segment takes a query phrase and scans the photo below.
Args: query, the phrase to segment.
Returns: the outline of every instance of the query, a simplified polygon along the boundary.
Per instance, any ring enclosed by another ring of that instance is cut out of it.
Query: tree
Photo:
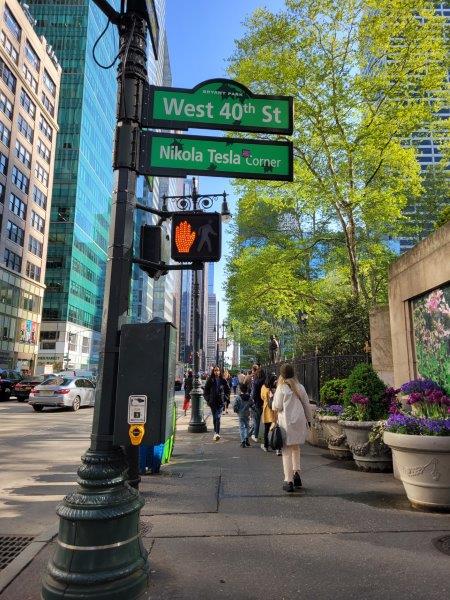
[[[402,212],[409,199],[417,198],[423,191],[421,173],[412,136],[425,136],[432,130],[445,158],[448,124],[434,116],[445,100],[446,70],[444,21],[435,15],[432,2],[421,0],[322,0],[286,0],[286,9],[277,14],[260,8],[247,20],[245,36],[236,42],[236,52],[230,60],[229,74],[257,93],[293,95],[295,103],[293,143],[295,181],[291,183],[245,181],[236,185],[240,200],[228,289],[231,315],[247,322],[250,336],[259,335],[258,323],[263,322],[263,329],[287,319],[294,324],[299,310],[322,316],[324,323],[334,302],[348,302],[351,295],[365,309],[386,298],[387,268],[393,256],[384,243],[386,237],[398,235],[408,223]]]
[[[289,186],[291,197],[300,197],[313,203],[316,214],[326,215],[333,214],[335,227],[339,227],[343,238],[352,293],[357,296],[365,292],[361,283],[359,254],[360,236],[379,241],[384,236],[395,233],[401,225],[401,214],[408,198],[416,196],[421,190],[420,167],[416,160],[414,147],[401,143],[416,131],[429,129],[435,121],[434,115],[445,95],[446,68],[443,20],[435,16],[432,3],[421,0],[345,0],[339,1],[287,0],[285,11],[276,14],[264,9],[258,9],[247,22],[247,33],[238,43],[229,68],[231,75],[258,93],[290,94],[295,97],[295,130],[293,136],[295,159],[295,183]],[[243,188],[254,191],[254,183]],[[432,93],[435,103],[429,102]]]

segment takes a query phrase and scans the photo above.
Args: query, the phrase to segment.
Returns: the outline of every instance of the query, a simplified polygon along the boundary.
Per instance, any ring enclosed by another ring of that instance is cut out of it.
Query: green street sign
[[[221,130],[259,132],[266,133],[293,134],[293,98],[285,96],[255,95],[243,85],[233,80],[221,79],[212,79],[201,83],[192,89],[150,86],[144,87],[144,92],[141,122],[142,127],[173,129],[202,128]]]
[[[197,174],[211,176],[251,179],[293,181],[292,142],[274,141],[244,140],[237,138],[224,138],[189,135],[179,135],[150,132],[142,132],[140,139],[139,173],[143,175],[154,175],[180,177]]]

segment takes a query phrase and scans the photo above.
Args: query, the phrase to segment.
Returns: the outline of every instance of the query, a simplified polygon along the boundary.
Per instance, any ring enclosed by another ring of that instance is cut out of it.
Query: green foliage
[[[367,407],[367,420],[379,420],[387,417],[388,408],[388,404],[385,399],[385,393],[386,387],[384,383],[378,376],[373,368],[371,364],[362,363],[354,367],[347,380],[347,385],[344,394],[344,406],[351,411],[353,407],[351,400],[353,394],[361,394],[369,398],[369,403]]]
[[[442,226],[449,222],[450,222],[450,205],[447,205],[441,210],[435,223],[435,229],[437,229]]]
[[[332,404],[334,405],[343,403],[343,394],[346,386],[347,380],[345,379],[333,379],[324,383],[320,390],[320,402],[323,404]]]
[[[351,347],[351,339],[326,343],[327,333],[332,329],[334,308],[344,305],[354,296],[358,314],[387,299],[387,270],[394,256],[385,247],[385,238],[405,232],[408,222],[401,210],[424,193],[424,183],[414,146],[403,143],[413,134],[427,137],[431,130],[443,154],[442,164],[447,165],[448,123],[433,114],[447,102],[446,82],[447,68],[443,18],[436,17],[432,3],[425,0],[350,0],[345,2],[306,0],[286,0],[286,9],[276,14],[260,8],[247,20],[245,36],[236,42],[236,51],[229,64],[229,75],[245,84],[255,93],[293,95],[295,104],[293,143],[295,181],[291,183],[246,181],[235,184],[239,200],[235,239],[230,263],[227,293],[232,317],[246,329],[246,341],[258,344],[278,326],[298,327],[298,311],[309,313],[307,347],[314,345],[311,323],[315,322],[319,347]],[[366,324],[358,330],[367,339]],[[361,347],[358,335],[354,346]],[[346,338],[343,326],[339,331]],[[430,104],[430,94],[436,101]]]

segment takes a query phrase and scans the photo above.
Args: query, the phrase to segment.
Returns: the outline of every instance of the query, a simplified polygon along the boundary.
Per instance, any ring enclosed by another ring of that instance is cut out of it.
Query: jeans
[[[247,415],[245,416],[239,416],[239,420],[240,438],[241,442],[243,442],[248,439],[249,433],[249,416]]]
[[[219,434],[220,432],[220,426],[221,418],[223,407],[219,407],[221,408],[217,408],[211,409],[213,419],[214,433]]]
[[[260,426],[262,412],[261,407],[254,405],[252,408],[252,419],[253,417],[252,435],[258,439]]]

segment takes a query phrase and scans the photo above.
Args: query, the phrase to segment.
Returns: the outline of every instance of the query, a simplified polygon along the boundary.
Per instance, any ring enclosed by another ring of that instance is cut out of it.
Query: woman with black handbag
[[[291,364],[282,364],[280,374],[272,405],[272,409],[276,412],[278,424],[280,428],[283,441],[282,454],[284,478],[283,490],[289,493],[302,486],[300,474],[300,444],[305,444],[308,428],[311,422],[312,416],[308,397],[305,389],[294,376],[294,370]]]
[[[228,399],[229,403],[230,389],[227,382],[223,376],[221,369],[216,365],[212,370],[210,375],[205,384],[204,391],[204,397],[209,407],[210,407],[213,419],[214,432],[213,441],[218,441],[220,438],[220,423],[223,409]]]

